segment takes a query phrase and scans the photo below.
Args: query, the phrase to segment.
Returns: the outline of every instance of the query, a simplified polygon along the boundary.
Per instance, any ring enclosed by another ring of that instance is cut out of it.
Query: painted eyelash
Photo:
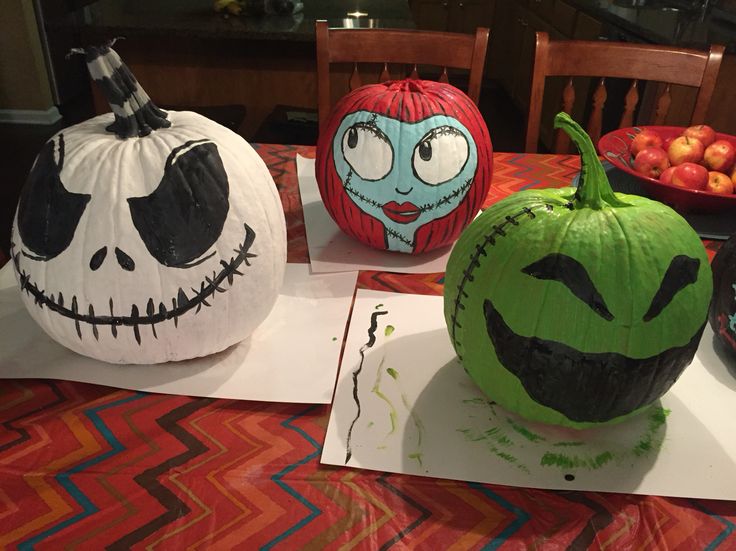
[[[463,135],[461,131],[451,126],[445,126],[441,127],[432,129],[420,143],[426,141],[430,140],[438,136],[452,135],[455,136],[459,135],[461,136]]]
[[[379,128],[375,122],[375,116],[373,119],[367,122],[359,122],[354,124],[351,128],[358,128],[370,132],[373,136],[381,141],[390,145],[390,141],[384,132]]]

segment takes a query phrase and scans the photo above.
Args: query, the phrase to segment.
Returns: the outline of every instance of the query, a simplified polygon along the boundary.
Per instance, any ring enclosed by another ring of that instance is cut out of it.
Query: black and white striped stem
[[[114,40],[104,45],[87,47],[83,49],[74,49],[71,53],[84,53],[91,78],[97,83],[109,104],[116,120],[105,129],[110,132],[114,132],[119,138],[141,137],[145,136],[158,129],[170,127],[171,123],[167,118],[168,114],[154,104],[126,65],[111,47]]]

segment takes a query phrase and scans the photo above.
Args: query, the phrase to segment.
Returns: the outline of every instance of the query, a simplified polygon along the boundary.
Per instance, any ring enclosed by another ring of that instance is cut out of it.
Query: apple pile
[[[721,194],[733,194],[736,187],[736,145],[726,140],[717,139],[714,129],[706,125],[697,125],[686,128],[680,136],[664,139],[653,129],[644,129],[635,136],[629,146],[634,170],[648,177],[656,179],[664,183],[695,190],[701,190]]]

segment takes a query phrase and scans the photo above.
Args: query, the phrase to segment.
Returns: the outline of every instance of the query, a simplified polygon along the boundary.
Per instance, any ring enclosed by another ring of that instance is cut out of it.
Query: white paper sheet
[[[76,354],[53,341],[31,319],[21,301],[9,263],[0,272],[0,378],[50,378],[86,382],[128,389],[184,395],[264,401],[308,403],[329,403],[332,395],[342,341],[357,277],[357,272],[319,275],[310,275],[308,264],[288,264],[283,288],[271,313],[250,338],[220,353],[202,358],[156,365],[112,365]]]
[[[344,233],[331,218],[322,202],[315,176],[315,161],[297,155],[297,173],[304,216],[308,248],[313,272],[318,273],[363,270],[378,270],[403,273],[425,273],[444,272],[450,252],[451,246],[420,255],[411,255],[374,249],[363,244]]]
[[[533,424],[490,403],[464,372],[450,344],[443,316],[442,297],[397,294],[358,290],[321,462],[394,472],[525,487],[582,490],[736,500],[736,369],[726,366],[714,349],[712,332],[707,328],[695,359],[674,386],[651,410],[617,426],[578,431]],[[374,345],[368,347],[372,315],[376,321]],[[353,395],[355,377],[360,413]]]

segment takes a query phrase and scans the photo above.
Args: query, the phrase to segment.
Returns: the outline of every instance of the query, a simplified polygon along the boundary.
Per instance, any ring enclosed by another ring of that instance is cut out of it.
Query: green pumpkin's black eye
[[[205,253],[219,238],[226,219],[229,207],[229,186],[228,177],[215,144],[204,140],[189,142],[173,150],[168,157],[162,179],[157,189],[147,196],[128,199],[133,223],[151,255],[163,265],[182,268],[194,266],[205,259],[193,262]]]
[[[696,282],[698,275],[700,263],[699,259],[694,258],[683,255],[678,255],[673,258],[651,303],[649,308],[643,317],[643,321],[647,322],[658,316],[662,311],[673,299],[678,292],[687,286]]]
[[[79,221],[90,199],[90,195],[69,192],[63,185],[60,176],[64,160],[64,137],[62,133],[58,137],[58,163],[54,157],[55,140],[50,140],[45,144],[36,161],[21,192],[18,209],[18,230],[24,246],[37,256],[26,255],[35,260],[46,261],[58,255],[68,247],[72,240]]]
[[[596,288],[584,266],[572,257],[558,253],[552,253],[522,269],[522,272],[538,279],[558,281],[566,286],[574,295],[585,303],[597,314],[608,321],[614,320],[614,316],[610,312],[603,298]]]

